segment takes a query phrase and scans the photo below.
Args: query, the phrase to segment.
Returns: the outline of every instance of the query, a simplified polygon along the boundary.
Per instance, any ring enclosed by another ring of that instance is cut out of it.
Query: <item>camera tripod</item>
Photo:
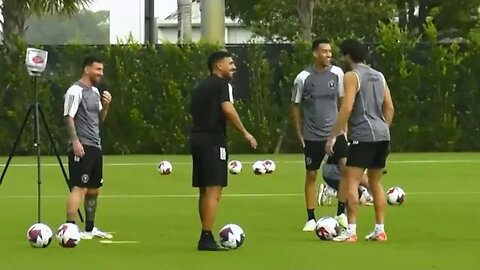
[[[41,159],[40,136],[40,118],[49,139],[51,148],[52,148],[57,159],[58,163],[68,187],[71,190],[68,177],[62,161],[60,157],[53,137],[48,126],[47,122],[38,100],[37,81],[37,76],[32,76],[32,83],[35,94],[35,102],[30,105],[26,114],[19,132],[14,143],[0,178],[0,185],[1,185],[8,169],[11,161],[22,136],[23,131],[24,131],[29,118],[33,112],[34,124],[34,140],[33,145],[36,149],[37,169],[37,218],[39,224],[41,221],[41,186],[42,182],[41,177]],[[80,210],[78,210],[79,217],[82,223],[84,220]]]

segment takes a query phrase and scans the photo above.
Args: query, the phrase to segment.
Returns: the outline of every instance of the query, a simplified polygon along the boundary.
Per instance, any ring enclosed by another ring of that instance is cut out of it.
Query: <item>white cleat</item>
[[[345,230],[336,237],[335,236],[332,240],[336,242],[356,242],[357,240],[357,236],[355,232],[353,231],[347,230]]]
[[[348,220],[347,216],[343,213],[339,215],[335,217],[335,218],[339,224],[342,228],[346,229],[348,225]]]
[[[331,197],[332,197],[329,192],[332,192],[328,189],[330,188],[329,186],[322,183],[323,184],[320,184],[318,192],[317,201],[318,205],[322,206],[327,205],[331,205]]]
[[[311,232],[315,231],[316,225],[316,221],[314,219],[310,219],[312,220],[307,221],[304,226],[303,229],[303,231],[307,232]]]
[[[81,236],[82,236],[82,239],[89,240],[94,238],[95,237],[106,239],[112,239],[113,237],[113,235],[107,232],[100,231],[98,228],[94,227],[92,231],[90,232],[83,232]]]
[[[322,205],[323,199],[324,201],[324,196],[326,196],[325,192],[326,190],[326,184],[325,186],[322,182],[319,186],[318,190],[317,199],[317,203],[319,206]]]

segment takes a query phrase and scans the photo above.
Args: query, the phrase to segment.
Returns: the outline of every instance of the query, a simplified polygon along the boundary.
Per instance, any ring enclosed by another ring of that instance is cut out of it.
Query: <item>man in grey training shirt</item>
[[[315,64],[299,73],[295,80],[292,92],[292,101],[291,111],[292,117],[298,138],[304,150],[306,171],[305,192],[305,196],[307,212],[307,221],[303,227],[303,231],[314,231],[316,224],[314,210],[317,203],[316,180],[318,170],[325,155],[324,149],[326,140],[332,128],[337,115],[339,98],[343,96],[343,71],[339,67],[331,65],[332,52],[330,42],[325,39],[318,39],[312,42],[312,50]]]
[[[92,239],[93,237],[108,238],[112,238],[112,235],[101,231],[94,226],[94,221],[97,204],[98,190],[103,184],[103,160],[101,147],[100,130],[101,123],[105,120],[111,100],[111,95],[108,91],[104,91],[101,95],[97,88],[103,75],[103,62],[98,58],[90,56],[84,59],[83,66],[83,73],[81,79],[73,84],[67,91],[65,95],[64,112],[64,116],[69,138],[69,153],[68,151],[70,183],[71,191],[67,203],[67,223],[75,223],[77,212],[83,198],[86,216],[85,233],[82,233],[82,239]]]
[[[383,74],[365,64],[367,52],[363,44],[356,40],[349,39],[344,41],[340,47],[342,56],[348,71],[345,75],[344,83],[345,87],[345,95],[335,124],[328,138],[325,148],[327,154],[332,155],[335,141],[348,121],[351,141],[345,171],[342,175],[341,182],[345,181],[347,188],[347,208],[348,228],[332,240],[351,242],[357,241],[356,228],[356,221],[358,202],[358,187],[363,174],[367,168],[370,189],[373,195],[376,221],[375,230],[366,236],[366,240],[381,241],[387,241],[387,235],[384,229],[384,216],[386,205],[386,200],[381,180],[389,150],[390,135],[389,128],[393,118],[394,109],[390,91]]]

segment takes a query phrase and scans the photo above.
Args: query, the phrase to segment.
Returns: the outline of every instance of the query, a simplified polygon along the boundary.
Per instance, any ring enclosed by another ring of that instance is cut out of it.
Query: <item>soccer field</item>
[[[0,189],[0,269],[163,269],[283,269],[382,269],[394,270],[417,269],[479,269],[480,231],[476,228],[480,221],[478,211],[480,203],[480,153],[450,153],[445,154],[391,154],[388,165],[388,173],[384,179],[384,187],[400,186],[407,192],[406,200],[403,206],[388,206],[386,225],[389,239],[386,243],[365,242],[362,237],[374,228],[373,207],[361,207],[357,231],[359,238],[358,243],[338,243],[319,240],[314,234],[301,231],[306,218],[303,194],[304,170],[301,155],[258,156],[246,155],[232,155],[230,159],[238,159],[244,163],[243,173],[229,177],[229,187],[225,190],[216,224],[216,232],[225,223],[237,223],[246,231],[246,241],[240,249],[227,252],[196,252],[196,245],[200,228],[197,212],[196,190],[190,187],[190,156],[105,156],[104,184],[97,214],[97,226],[107,231],[115,232],[113,240],[138,242],[125,244],[103,244],[96,240],[83,240],[75,249],[63,249],[55,241],[46,249],[29,248],[26,238],[26,229],[36,221],[36,170],[34,157],[14,157],[13,162]],[[65,210],[67,191],[61,172],[53,157],[44,157],[42,171],[43,180],[42,221],[54,230],[65,221]],[[251,161],[268,158],[277,161],[277,169],[273,175],[256,176],[251,171]],[[161,160],[170,160],[173,165],[173,173],[168,176],[160,176],[155,166]],[[316,208],[317,217],[336,214],[335,202],[330,206]]]

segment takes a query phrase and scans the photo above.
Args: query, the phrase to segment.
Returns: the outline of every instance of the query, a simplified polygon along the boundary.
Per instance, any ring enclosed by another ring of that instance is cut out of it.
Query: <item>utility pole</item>
[[[178,43],[190,43],[192,40],[192,0],[177,0],[178,27]]]
[[[215,43],[223,47],[225,44],[225,0],[200,0],[201,18],[201,35],[202,39],[208,42]]]
[[[154,11],[155,11],[155,9],[154,0],[145,0],[145,20],[144,18],[145,25],[144,30],[145,28],[145,36],[144,34],[145,43],[156,44],[158,43],[158,33],[157,24]]]

